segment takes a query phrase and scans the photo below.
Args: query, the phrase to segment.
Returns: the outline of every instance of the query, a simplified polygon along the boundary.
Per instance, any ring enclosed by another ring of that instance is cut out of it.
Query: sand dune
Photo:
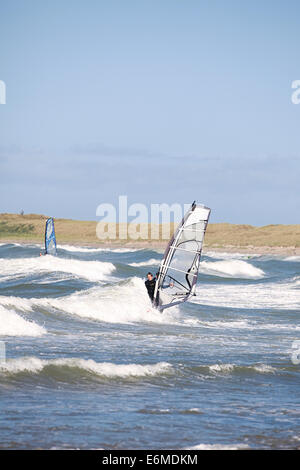
[[[290,225],[270,225],[259,227],[226,223],[208,224],[205,242],[205,248],[230,251],[245,250],[250,253],[275,253],[300,254],[300,224]],[[116,234],[116,240],[99,240],[96,233],[97,221],[82,221],[67,219],[56,219],[55,224],[58,243],[84,244],[88,246],[123,246],[155,248],[163,249],[174,229],[174,224],[166,225],[146,224],[134,225],[134,231],[139,235],[139,239],[135,240],[128,236],[127,224],[110,224],[102,228]],[[0,242],[12,241],[23,242],[43,242],[46,216],[37,214],[20,215],[1,213],[0,218]]]

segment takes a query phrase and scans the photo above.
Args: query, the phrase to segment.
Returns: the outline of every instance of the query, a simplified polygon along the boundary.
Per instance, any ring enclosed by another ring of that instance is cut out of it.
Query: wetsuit
[[[149,297],[150,297],[151,301],[153,301],[154,297],[154,292],[155,288],[156,278],[151,279],[153,280],[149,280],[145,281],[145,285],[147,289]]]

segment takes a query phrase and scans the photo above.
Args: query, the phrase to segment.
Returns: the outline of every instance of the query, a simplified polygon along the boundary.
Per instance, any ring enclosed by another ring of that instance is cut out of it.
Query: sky
[[[212,208],[211,221],[258,225],[299,223],[300,192],[299,187],[300,165],[300,106],[292,103],[292,82],[300,79],[300,3],[296,0],[233,1],[169,0],[55,0],[44,2],[37,0],[0,0],[0,79],[6,83],[6,104],[0,104],[0,212],[40,213],[56,217],[96,220],[96,207],[102,203],[117,204],[119,195],[128,195],[128,204],[175,203],[186,204],[194,200]]]

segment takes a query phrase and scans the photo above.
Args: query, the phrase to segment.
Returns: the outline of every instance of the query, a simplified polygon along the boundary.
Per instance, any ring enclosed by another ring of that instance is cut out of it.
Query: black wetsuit
[[[153,280],[149,280],[145,281],[145,285],[147,289],[149,297],[150,297],[151,301],[153,301],[154,297],[154,292],[155,288],[156,278],[151,279]]]

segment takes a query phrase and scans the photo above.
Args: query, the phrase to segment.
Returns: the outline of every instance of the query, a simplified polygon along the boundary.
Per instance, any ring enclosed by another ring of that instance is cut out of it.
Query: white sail
[[[195,292],[202,249],[203,241],[210,213],[210,209],[202,205],[198,205],[194,202],[190,209],[185,215],[170,241],[165,251],[163,259],[160,266],[155,288],[154,299],[156,307],[160,310],[179,304],[189,299]]]

